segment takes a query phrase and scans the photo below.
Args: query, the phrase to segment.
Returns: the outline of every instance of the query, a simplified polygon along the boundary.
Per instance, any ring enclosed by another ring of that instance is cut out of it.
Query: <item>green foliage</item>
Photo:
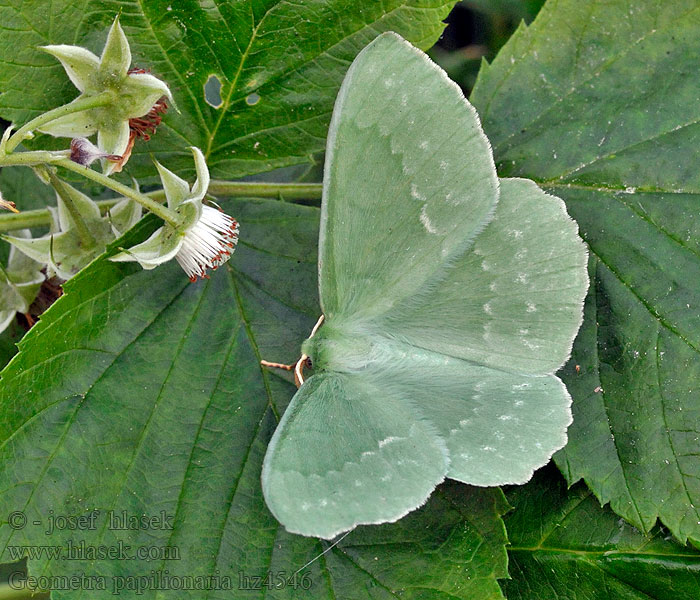
[[[509,488],[507,492],[508,501],[516,507],[505,519],[509,537],[509,571],[512,579],[503,582],[502,586],[509,600],[538,600],[560,598],[575,600],[611,600],[687,599],[700,597],[700,554],[673,541],[666,529],[656,526],[648,537],[625,522],[608,508],[601,509],[596,499],[582,483],[567,491],[564,483],[552,467],[541,470],[527,486]]]
[[[0,367],[4,367],[17,352],[16,344],[20,341],[26,332],[17,322],[14,322],[9,325],[7,329],[0,334]]]
[[[150,574],[151,569],[167,569],[172,576],[229,574],[237,590],[239,573],[249,576],[284,573],[288,576],[327,548],[316,540],[288,535],[265,508],[259,478],[265,447],[294,386],[258,365],[261,356],[293,356],[317,315],[314,265],[318,209],[245,199],[225,206],[247,224],[246,237],[236,253],[236,262],[220,269],[208,282],[191,285],[173,263],[149,272],[131,264],[99,260],[66,284],[66,293],[21,343],[21,352],[4,372],[0,394],[1,480],[22,482],[6,489],[0,498],[0,514],[23,510],[29,523],[23,531],[0,525],[0,543],[6,561],[9,545],[64,544],[81,539],[91,546],[125,543],[135,548],[177,547],[181,560],[169,562],[32,560],[29,568],[35,574],[58,575],[84,572],[107,577]],[[370,592],[381,599],[401,590],[404,597],[501,598],[495,578],[505,575],[505,536],[499,516],[506,508],[499,491],[446,485],[426,508],[394,526],[360,529],[307,568],[314,583],[310,594],[288,587],[274,597],[365,598]],[[49,515],[86,515],[94,507],[132,515],[173,515],[173,530],[118,531],[108,528],[105,511],[95,531],[58,531],[46,536]],[[151,218],[118,245],[144,237]],[[280,286],[283,274],[292,272],[294,285]],[[219,590],[210,597],[230,598],[235,592]],[[112,598],[111,591],[91,593],[90,598]],[[201,599],[201,591],[177,596]],[[75,596],[56,592],[54,598]],[[152,589],[143,598],[156,598]]]
[[[699,425],[700,337],[700,266],[695,219],[700,182],[697,166],[698,101],[692,56],[699,50],[700,13],[694,0],[661,4],[649,1],[591,4],[568,0],[547,5],[533,25],[516,33],[491,66],[483,70],[472,98],[482,114],[501,174],[528,176],[564,199],[590,249],[592,282],[585,323],[565,378],[574,398],[574,423],[569,432],[570,442],[557,461],[571,483],[583,477],[603,503],[610,501],[614,510],[642,529],[651,530],[658,516],[680,540],[700,540],[700,484]]]
[[[448,20],[449,25],[439,43],[430,50],[430,55],[466,93],[470,93],[474,86],[483,59],[492,60],[500,49],[507,41],[523,20],[527,23],[533,20],[544,3],[544,0],[464,0],[456,5]]]
[[[72,572],[104,576],[147,575],[165,569],[174,575],[231,575],[234,590],[215,590],[207,598],[504,598],[495,579],[507,577],[503,515],[507,506],[499,490],[441,484],[425,506],[395,524],[359,528],[331,548],[329,543],[289,535],[266,509],[259,478],[267,442],[294,391],[288,374],[259,368],[261,358],[291,362],[319,314],[315,253],[319,214],[316,209],[253,198],[226,203],[223,206],[241,222],[241,242],[234,258],[208,281],[190,285],[175,264],[144,272],[136,265],[109,262],[103,256],[66,285],[67,291],[22,343],[22,351],[3,372],[0,386],[0,560],[10,562],[9,546],[63,545],[82,539],[90,546],[177,547],[181,560],[29,560],[29,573],[61,576]],[[501,177],[526,176],[565,201],[590,249],[591,289],[572,359],[561,373],[574,400],[568,446],[554,458],[571,485],[568,492],[550,469],[525,486],[506,490],[513,511],[504,518],[510,536],[510,579],[501,583],[510,600],[677,600],[698,597],[698,553],[677,540],[700,543],[699,381],[700,316],[697,201],[700,185],[697,168],[698,103],[695,58],[700,48],[700,7],[695,0],[550,1],[531,27],[520,27],[492,65],[484,66],[472,98],[484,121]],[[86,0],[0,2],[0,115],[19,124],[78,95],[59,63],[36,46],[65,43],[85,45],[99,54],[116,12],[131,42],[135,65],[150,68],[172,88],[179,111],[169,110],[165,123],[148,145],[138,141],[128,172],[138,176],[154,174],[150,153],[182,177],[195,179],[187,144],[202,147],[215,178],[236,178],[253,174],[275,182],[299,176],[324,148],[333,100],[354,55],[382,31],[394,30],[424,49],[433,44],[452,3],[445,0],[128,2]],[[53,515],[87,515],[93,507],[131,514],[173,515],[173,530],[97,530],[44,533]],[[0,189],[23,210],[54,204],[54,194],[27,170],[2,168]],[[241,577],[288,577],[310,561],[311,589],[240,589]],[[529,19],[540,1],[472,0],[495,24],[524,13]],[[140,243],[163,223],[149,216],[119,244]],[[0,362],[6,362],[20,333],[16,327],[0,335]],[[145,591],[147,598],[203,598],[203,592]],[[113,598],[113,593],[54,591],[53,598]],[[6,520],[12,511],[25,511],[29,524],[15,531]],[[39,136],[27,144],[65,149],[66,143]],[[0,598],[8,567],[0,567]]]
[[[517,20],[532,20],[541,8],[543,4],[543,0],[463,0],[463,4],[475,10],[492,16],[497,19],[502,20],[510,19]]]
[[[20,123],[77,95],[58,61],[35,48],[47,44],[83,44],[99,55],[115,13],[121,10],[121,23],[130,41],[134,66],[147,68],[169,85],[180,113],[170,109],[164,125],[147,146],[137,142],[128,171],[138,175],[153,172],[149,155],[155,153],[177,173],[191,173],[192,165],[184,146],[193,145],[202,148],[213,176],[230,178],[309,161],[312,154],[323,150],[332,106],[345,71],[356,54],[381,31],[394,30],[421,48],[429,48],[445,26],[441,22],[453,4],[453,0],[389,0],[385,2],[348,2],[344,0],[314,0],[290,3],[277,0],[220,2],[211,5],[163,0],[144,2],[98,2],[91,0],[58,0],[49,4],[0,2],[0,45],[10,58],[0,71],[0,116]],[[206,102],[204,85],[212,74],[220,80],[223,104],[217,109]]]
[[[54,190],[49,186],[45,184],[29,169],[11,169],[7,168],[0,170],[0,188],[5,196],[15,201],[18,209],[24,211],[43,208],[48,205],[55,205],[56,202]]]
[[[15,582],[17,578],[28,575],[26,559],[14,563],[0,564],[0,598],[11,600],[50,600],[50,592],[41,592],[35,593],[28,590],[18,590]]]

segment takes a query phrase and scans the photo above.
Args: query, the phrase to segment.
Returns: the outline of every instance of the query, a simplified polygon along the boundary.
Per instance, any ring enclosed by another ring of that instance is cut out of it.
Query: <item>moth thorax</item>
[[[321,371],[350,372],[360,369],[366,365],[370,358],[372,345],[367,338],[362,337],[324,327],[314,337],[306,340],[302,345],[302,352],[311,359],[312,367],[316,372]]]

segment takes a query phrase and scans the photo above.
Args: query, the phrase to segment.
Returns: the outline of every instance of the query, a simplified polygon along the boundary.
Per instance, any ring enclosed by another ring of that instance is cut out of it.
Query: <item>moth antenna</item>
[[[352,530],[348,531],[340,537],[327,548],[292,574],[288,580],[289,581],[297,574],[304,569],[320,558],[335,547],[338,544],[349,534],[353,531]]]
[[[325,318],[323,314],[319,317],[319,318],[317,322],[314,326],[310,334],[310,338],[314,336],[320,327],[323,323]]]
[[[294,371],[295,377],[295,383],[298,389],[304,383],[303,370],[305,365],[307,364],[308,356],[304,354],[302,355],[296,364]]]

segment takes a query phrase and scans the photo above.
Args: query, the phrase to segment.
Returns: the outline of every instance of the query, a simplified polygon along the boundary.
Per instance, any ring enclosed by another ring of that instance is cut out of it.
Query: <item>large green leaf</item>
[[[516,509],[505,518],[511,545],[509,549],[511,580],[502,582],[508,600],[543,600],[548,599],[587,600],[678,600],[700,597],[700,553],[674,542],[664,528],[656,527],[648,537],[622,520],[608,508],[601,508],[589,490],[582,483],[567,491],[564,482],[554,468],[546,468],[536,474],[535,478],[525,486],[508,489],[507,499]]]
[[[288,577],[329,546],[314,539],[288,535],[264,507],[259,475],[267,442],[295,387],[286,378],[260,367],[259,359],[293,361],[318,314],[315,269],[319,210],[272,201],[247,200],[229,204],[226,209],[241,221],[243,234],[234,257],[208,281],[191,285],[175,263],[147,272],[134,265],[99,260],[66,284],[66,293],[21,343],[21,351],[4,371],[0,393],[0,536],[1,560],[12,560],[10,547],[78,544],[81,539],[88,546],[127,544],[132,548],[174,546],[180,561],[50,560],[45,556],[28,562],[33,575],[89,574],[104,577],[110,589],[119,576],[149,575],[151,571],[168,571],[170,576],[218,575],[232,577],[233,590],[177,592],[177,598],[288,597],[343,598],[502,598],[496,578],[506,576],[505,532],[499,516],[506,508],[501,491],[446,483],[427,506],[394,525],[358,529],[306,569],[314,586],[307,592],[300,588],[238,590],[238,585],[256,586],[252,577],[271,572],[274,584],[282,574]],[[108,510],[120,515],[172,515],[173,528],[124,531],[109,528]],[[51,516],[88,515],[99,508],[95,530],[57,530],[47,536]],[[111,598],[112,590],[55,593],[54,598]],[[13,530],[7,516],[18,510],[27,516],[26,527]],[[171,598],[173,592],[146,589],[145,598]],[[131,235],[145,234],[150,218]]]
[[[17,585],[17,581],[27,576],[27,562],[25,558],[24,560],[14,563],[0,564],[0,597],[4,600],[50,600],[50,593],[34,593],[29,590],[21,590],[21,584]]]
[[[81,0],[18,3],[13,0],[0,0],[0,46],[4,59],[0,73],[0,116],[21,122],[78,95],[57,60],[35,49],[39,45],[63,43],[85,45],[98,54],[115,14],[121,11],[121,21],[132,45],[133,65],[149,68],[170,85],[180,112],[170,111],[163,126],[149,144],[137,143],[130,170],[138,172],[137,164],[150,164],[149,153],[158,152],[159,158],[177,171],[192,168],[186,146],[195,145],[204,151],[213,176],[235,177],[310,160],[310,154],[323,150],[333,102],[347,68],[358,51],[382,31],[393,30],[420,47],[427,48],[438,38],[453,0],[389,0],[382,2],[335,0],[307,0],[298,3],[275,0],[250,0],[117,2]],[[205,100],[205,85],[212,75],[219,79],[222,105],[216,109]],[[178,155],[184,160],[179,163],[167,154]]]
[[[502,175],[526,175],[565,200],[591,250],[591,288],[584,325],[565,379],[574,397],[574,423],[569,431],[570,443],[556,459],[571,484],[583,477],[601,500],[638,527],[649,531],[659,517],[679,539],[700,541],[700,286],[700,249],[698,229],[700,107],[695,58],[700,51],[700,3],[695,0],[584,2],[564,0],[548,3],[533,25],[516,33],[491,66],[483,69],[472,99],[481,114]]]
[[[0,334],[0,368],[4,367],[16,353],[16,345],[26,332],[15,320],[7,329]]]

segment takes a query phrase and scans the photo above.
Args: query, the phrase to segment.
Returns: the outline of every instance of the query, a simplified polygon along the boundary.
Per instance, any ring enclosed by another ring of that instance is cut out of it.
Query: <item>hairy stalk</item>
[[[108,91],[94,96],[76,100],[69,103],[48,111],[34,118],[21,127],[9,138],[5,149],[7,153],[11,153],[25,138],[29,132],[58,118],[81,111],[107,105],[114,101],[114,93]]]
[[[176,213],[160,204],[148,196],[133,189],[89,168],[75,163],[69,159],[61,159],[54,162],[55,165],[60,166],[77,173],[102,185],[117,192],[123,196],[127,197],[137,202],[150,211],[174,227],[178,227],[180,224],[179,219]]]
[[[273,198],[285,200],[313,200],[321,198],[322,190],[322,183],[281,183],[225,181],[211,180],[208,192],[213,195],[218,195],[226,197],[252,197]]]
[[[46,151],[32,151],[22,152],[15,154],[0,155],[0,167],[25,166],[33,167],[43,165],[52,164],[59,160],[68,156],[69,150],[52,152]]]
[[[289,201],[296,200],[309,200],[320,199],[323,184],[271,183],[222,181],[212,180],[209,187],[209,193],[216,196],[229,197],[252,197],[275,198]],[[47,226],[51,223],[51,217],[47,209],[24,211],[18,214],[0,213],[0,232],[4,232],[27,228]],[[96,202],[103,214],[120,201],[120,197]],[[143,195],[154,201],[161,201],[165,199],[164,191],[160,189]],[[86,167],[80,167],[80,171],[73,169],[76,173],[84,171]]]

